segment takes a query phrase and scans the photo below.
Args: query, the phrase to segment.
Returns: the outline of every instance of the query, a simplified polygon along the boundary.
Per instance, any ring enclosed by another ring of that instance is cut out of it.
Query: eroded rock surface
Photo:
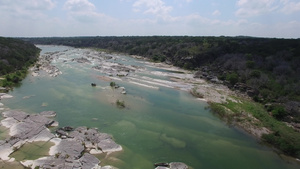
[[[165,165],[159,166],[158,166],[154,169],[188,169],[188,166],[185,164],[181,162],[172,162],[167,165],[169,166],[164,166],[167,164],[163,163]]]
[[[10,158],[9,155],[20,148],[23,145],[28,142],[43,141],[50,141],[56,144],[50,148],[49,155],[50,156],[42,157],[36,160],[28,160],[20,162],[26,167],[33,168],[37,167],[42,168],[72,168],[89,169],[93,168],[97,169],[114,168],[110,166],[106,166],[102,167],[99,165],[100,161],[99,159],[89,153],[109,153],[123,150],[121,146],[115,143],[111,136],[105,133],[100,133],[97,129],[84,127],[79,127],[73,130],[73,127],[64,127],[60,128],[56,131],[57,135],[52,134],[48,128],[58,123],[47,117],[53,117],[57,114],[52,111],[45,111],[38,114],[30,114],[20,111],[9,110],[2,113],[5,118],[1,121],[1,125],[9,129],[9,133],[10,137],[5,140],[0,140],[0,160],[15,160]]]
[[[24,112],[20,111],[16,111],[10,110],[11,111],[6,111],[1,114],[6,118],[1,121],[1,125],[9,129],[9,134],[11,137],[5,140],[0,142],[0,159],[5,160],[10,160],[9,155],[27,142],[42,141],[48,141],[56,136],[45,126],[52,126],[49,124],[54,121],[41,115],[30,115]]]

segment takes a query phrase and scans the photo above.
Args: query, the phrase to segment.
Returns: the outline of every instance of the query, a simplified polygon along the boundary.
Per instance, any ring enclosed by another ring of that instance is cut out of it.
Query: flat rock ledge
[[[10,95],[5,93],[0,93],[0,100],[2,99],[6,99],[14,97]]]
[[[26,143],[38,141],[53,142],[55,145],[50,148],[49,155],[35,160],[31,160],[21,161],[21,164],[26,167],[33,168],[58,168],[103,169],[112,169],[115,167],[109,166],[101,167],[99,159],[92,155],[93,154],[107,153],[108,154],[113,152],[122,151],[122,147],[114,142],[111,136],[105,133],[100,133],[97,129],[84,127],[79,127],[75,129],[68,127],[59,128],[54,135],[48,128],[53,126],[57,126],[58,123],[49,117],[53,117],[57,114],[52,111],[45,111],[38,114],[30,114],[20,111],[9,110],[2,113],[3,119],[0,124],[5,127],[8,128],[10,137],[5,140],[0,140],[0,160],[10,161],[14,161],[14,159],[9,157],[10,154],[17,150]]]
[[[188,169],[188,166],[185,164],[181,162],[173,162],[169,163],[161,163],[161,165],[156,165],[156,168],[154,169]]]

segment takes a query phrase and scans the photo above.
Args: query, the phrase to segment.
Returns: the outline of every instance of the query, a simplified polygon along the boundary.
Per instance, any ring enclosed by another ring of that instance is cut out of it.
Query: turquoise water
[[[124,151],[111,154],[107,156],[99,155],[102,165],[112,165],[122,169],[153,169],[153,163],[179,161],[185,163],[194,169],[241,169],[261,169],[300,168],[296,163],[283,161],[274,151],[267,147],[259,144],[256,140],[243,132],[227,125],[205,108],[207,104],[199,101],[186,92],[160,86],[158,90],[135,85],[126,81],[114,81],[127,89],[127,95],[122,95],[119,90],[113,89],[109,86],[110,81],[104,81],[96,77],[104,75],[98,71],[91,69],[92,65],[73,62],[64,62],[60,60],[85,56],[81,49],[74,52],[74,48],[51,46],[38,46],[43,49],[42,54],[46,52],[63,51],[62,59],[52,62],[64,73],[56,77],[43,76],[35,77],[29,75],[20,86],[9,93],[15,97],[2,102],[11,109],[20,109],[30,113],[36,113],[47,110],[57,111],[57,120],[61,126],[81,126],[96,127],[102,132],[110,133],[118,144],[122,145]],[[136,60],[123,56],[128,59],[118,63],[144,65]],[[126,108],[121,110],[115,104],[116,99],[124,100]],[[96,83],[98,87],[90,87],[92,82]],[[151,71],[160,69],[147,68]],[[148,72],[142,72],[143,76]]]

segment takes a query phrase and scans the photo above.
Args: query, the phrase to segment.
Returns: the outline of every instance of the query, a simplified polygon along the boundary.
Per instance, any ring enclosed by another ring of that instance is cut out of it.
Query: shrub
[[[113,87],[117,86],[116,85],[116,83],[114,82],[110,82],[110,86]]]
[[[191,70],[193,69],[193,67],[192,63],[188,62],[186,62],[183,67],[184,69]]]
[[[125,108],[125,104],[124,101],[118,100],[116,102],[117,107],[121,108]]]
[[[261,74],[262,73],[258,70],[253,70],[250,74],[250,76],[256,78],[260,78]]]
[[[55,156],[55,158],[59,158],[59,157],[61,153],[56,153]]]
[[[277,119],[281,119],[285,117],[287,114],[287,113],[284,108],[283,106],[275,106],[272,111],[272,115]]]
[[[153,57],[152,55],[152,60],[155,62],[164,62],[166,60],[166,56],[162,55],[154,55]]]
[[[227,114],[226,113],[225,107],[224,107],[221,105],[217,103],[211,103],[210,106],[211,111],[218,114],[222,117],[223,117]]]
[[[233,73],[227,74],[226,79],[226,80],[230,82],[231,85],[233,85],[237,83],[238,81],[238,74],[234,72]]]
[[[247,61],[246,63],[246,67],[251,69],[254,68],[255,62],[253,61]]]
[[[299,149],[296,144],[292,144],[291,138],[287,137],[284,137],[279,134],[279,132],[274,132],[276,133],[266,134],[262,135],[262,138],[269,143],[274,145],[284,152],[290,155],[295,156],[296,156]]]

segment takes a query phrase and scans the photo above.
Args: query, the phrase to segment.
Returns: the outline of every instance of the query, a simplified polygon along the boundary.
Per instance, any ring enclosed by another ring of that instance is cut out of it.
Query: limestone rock
[[[6,99],[14,97],[10,95],[5,93],[0,93],[0,100],[2,99]]]
[[[122,149],[122,147],[114,142],[111,136],[105,133],[100,133],[95,129],[89,129],[85,127],[79,127],[69,134],[69,137],[71,137],[75,139],[76,140],[84,142],[85,146],[88,150],[90,150],[94,149],[92,152],[94,153],[92,154],[106,152],[110,152],[121,151]],[[99,151],[94,151],[97,150]]]
[[[171,162],[170,165],[170,169],[188,169],[188,166],[185,164],[181,162]]]
[[[56,112],[54,111],[42,111],[44,112],[40,112],[39,114],[45,117],[55,117],[56,116]]]
[[[116,151],[121,151],[122,147],[114,142],[111,136],[105,133],[100,133],[96,128],[79,127],[74,130],[72,127],[62,127],[55,132],[65,137],[58,138],[47,128],[56,122],[46,117],[52,117],[56,115],[56,113],[52,111],[47,111],[36,114],[28,114],[24,112],[10,110],[2,113],[5,118],[1,122],[2,126],[9,128],[11,137],[5,140],[0,140],[0,159],[8,161],[10,159],[9,155],[15,151],[27,142],[42,141],[50,141],[55,143],[55,146],[51,147],[49,152],[50,156],[40,158],[36,160],[29,160],[20,162],[25,166],[33,168],[37,167],[42,168],[66,168],[91,169],[89,168],[98,169],[104,168],[107,169],[114,169],[110,166],[103,167],[99,166],[100,160],[88,153],[83,153],[93,150],[97,153],[110,153]]]
[[[9,110],[11,111],[6,111],[1,114],[6,118],[1,121],[1,124],[5,127],[9,128],[10,132],[9,133],[11,137],[7,139],[6,139],[4,143],[0,144],[0,156],[2,160],[7,160],[9,159],[9,155],[20,147],[27,142],[42,141],[47,141],[55,137],[49,130],[46,126],[53,121],[54,120],[52,120],[40,115],[30,115],[24,112],[20,111],[19,111]]]
[[[81,155],[81,154],[84,150],[84,146],[79,142],[73,139],[62,139],[60,143],[57,145],[56,152],[54,153],[58,154],[59,158],[74,159],[79,159]]]
[[[114,142],[112,139],[106,139],[101,141],[96,145],[104,152],[113,152],[122,150],[122,147]]]
[[[94,156],[90,154],[86,153],[79,159],[79,161],[82,165],[82,169],[87,169],[96,168],[100,162],[101,161]]]
[[[28,116],[28,114],[24,112],[20,111],[10,110],[8,111],[6,111],[2,113],[4,117],[12,117],[17,120],[20,121],[24,119],[24,118]]]
[[[188,169],[188,166],[185,164],[181,162],[170,162],[172,163],[167,164],[169,163],[162,163],[160,164],[164,164],[160,166],[156,165],[157,167],[154,169]]]

